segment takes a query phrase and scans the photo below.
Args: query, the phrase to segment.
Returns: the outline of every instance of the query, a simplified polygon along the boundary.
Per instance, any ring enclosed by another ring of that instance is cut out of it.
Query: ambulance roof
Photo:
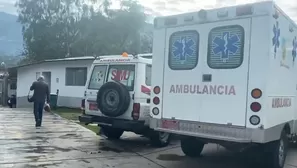
[[[122,55],[113,55],[99,56],[95,59],[94,64],[114,63],[142,63],[151,64],[152,62],[152,54],[150,53],[148,54],[139,54],[136,56],[131,55],[127,55],[126,57]]]

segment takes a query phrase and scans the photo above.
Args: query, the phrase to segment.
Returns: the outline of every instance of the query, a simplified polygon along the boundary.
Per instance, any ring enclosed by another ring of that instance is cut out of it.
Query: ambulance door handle
[[[212,80],[212,75],[210,74],[203,74],[202,79],[203,82],[211,82]]]

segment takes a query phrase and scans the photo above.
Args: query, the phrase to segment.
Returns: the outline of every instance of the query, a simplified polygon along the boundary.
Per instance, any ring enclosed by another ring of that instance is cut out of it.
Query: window
[[[40,72],[36,72],[36,80],[40,77],[41,73]]]
[[[17,88],[17,83],[15,82],[11,82],[10,85],[10,90],[16,90]]]
[[[147,86],[151,86],[151,79],[152,69],[152,65],[146,65],[146,71],[145,69],[146,72],[145,79],[146,77],[145,82]]]
[[[97,90],[104,84],[106,73],[107,66],[105,65],[98,65],[94,67],[89,83],[89,87],[87,88]]]
[[[209,35],[208,44],[208,55],[207,62],[209,67],[215,69],[230,69],[239,67],[242,64],[243,60],[244,52],[243,54],[244,48],[244,30],[241,26],[235,25],[231,26],[226,26],[214,28],[210,31]]]
[[[66,68],[66,86],[85,86],[86,81],[87,77],[87,69],[86,67],[83,67],[79,68]]]
[[[199,48],[199,35],[197,31],[190,30],[188,31],[182,31],[173,33],[170,38],[169,43],[169,59],[168,57],[169,63],[169,67],[173,70],[190,70],[196,67],[198,62]]]
[[[109,68],[107,81],[116,81],[121,83],[125,85],[129,91],[133,91],[134,90],[134,86],[135,70],[135,66],[133,65],[110,65]]]

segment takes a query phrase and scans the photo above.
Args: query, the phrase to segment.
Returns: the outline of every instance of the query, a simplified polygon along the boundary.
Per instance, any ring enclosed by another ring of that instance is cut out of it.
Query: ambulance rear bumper
[[[155,130],[159,131],[172,133],[174,134],[188,136],[192,136],[212,140],[224,141],[240,143],[265,143],[273,141],[278,139],[280,134],[276,133],[281,131],[283,127],[279,127],[279,129],[271,130],[266,130],[258,128],[254,129],[255,128],[250,128],[234,126],[230,126],[218,124],[205,123],[188,121],[176,120],[161,119],[157,119],[151,118],[150,123],[150,127]],[[162,124],[165,120],[168,121],[174,121],[174,123],[170,125],[165,126]]]

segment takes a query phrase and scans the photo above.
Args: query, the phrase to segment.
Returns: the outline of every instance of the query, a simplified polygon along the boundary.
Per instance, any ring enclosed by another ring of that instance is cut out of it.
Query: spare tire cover
[[[118,82],[108,82],[101,86],[101,87],[98,92],[97,97],[97,104],[100,111],[105,115],[111,117],[116,117],[121,115],[124,114],[129,107],[130,103],[130,95],[128,90],[125,85],[122,84]]]

